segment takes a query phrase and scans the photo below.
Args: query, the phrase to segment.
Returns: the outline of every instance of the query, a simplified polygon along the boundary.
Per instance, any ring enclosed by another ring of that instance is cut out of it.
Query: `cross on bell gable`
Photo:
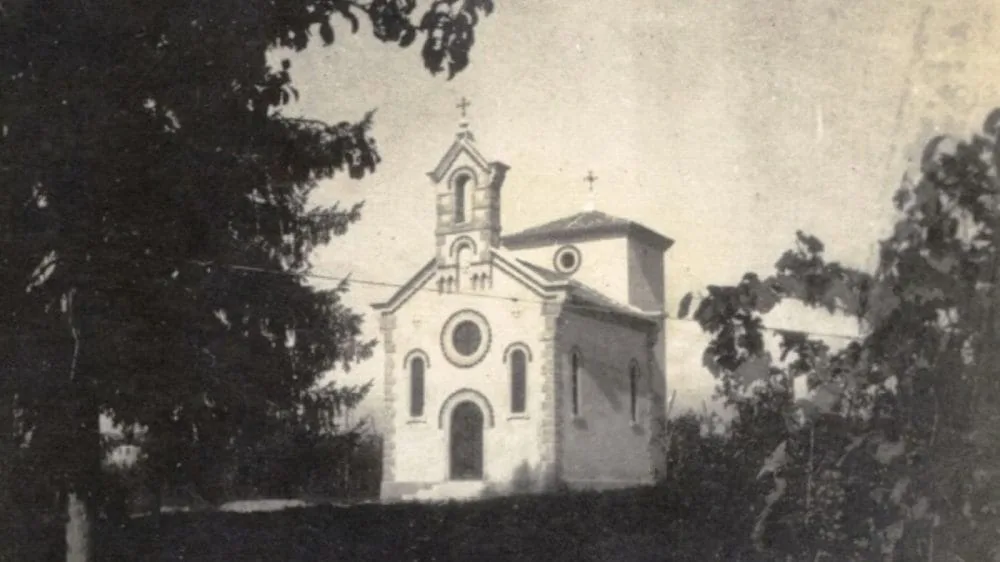
[[[471,106],[471,102],[463,96],[455,107],[459,109],[461,113],[461,118],[459,124],[459,130],[458,134],[459,138],[463,138],[474,139],[472,133],[469,129],[469,123],[467,119],[467,109]]]
[[[471,102],[463,96],[459,102],[456,106],[461,112],[461,116],[463,120],[467,117],[466,112],[469,106],[471,106]]]

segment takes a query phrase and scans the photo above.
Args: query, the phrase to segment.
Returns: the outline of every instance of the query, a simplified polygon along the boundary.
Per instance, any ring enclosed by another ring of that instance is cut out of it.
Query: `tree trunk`
[[[75,316],[74,290],[67,295],[66,303],[67,321],[74,345],[69,370],[70,412],[67,418],[70,440],[66,445],[68,454],[72,460],[68,494],[66,502],[68,516],[65,531],[67,562],[92,562],[96,561],[96,524],[98,492],[102,457],[99,412],[94,401],[93,387],[86,375],[80,376],[86,368],[81,369],[81,343],[80,332]]]
[[[349,442],[344,461],[344,478],[345,498],[349,503],[352,499],[352,477],[351,473],[352,453],[354,448],[353,443]]]
[[[78,423],[75,428],[80,438],[70,446],[76,447],[76,460],[79,464],[74,469],[74,475],[66,502],[68,515],[65,533],[67,551],[66,562],[92,562],[96,560],[97,507],[100,486],[101,454],[98,414],[94,414],[91,421]]]
[[[157,478],[152,485],[153,489],[153,495],[151,515],[150,514],[154,529],[159,529],[161,524],[161,516],[163,504],[163,491],[164,485],[162,481]]]
[[[68,519],[66,527],[66,541],[67,551],[66,558],[67,562],[90,562],[94,560],[93,535],[93,523],[92,512],[88,507],[83,494],[73,492],[68,495]]]

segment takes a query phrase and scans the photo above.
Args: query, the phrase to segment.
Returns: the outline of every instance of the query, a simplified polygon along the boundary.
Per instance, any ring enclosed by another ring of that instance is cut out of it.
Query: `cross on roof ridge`
[[[584,210],[590,212],[596,210],[596,203],[594,189],[594,184],[598,178],[594,175],[592,171],[588,171],[588,175],[584,177],[584,181],[589,182],[589,190],[587,202]]]

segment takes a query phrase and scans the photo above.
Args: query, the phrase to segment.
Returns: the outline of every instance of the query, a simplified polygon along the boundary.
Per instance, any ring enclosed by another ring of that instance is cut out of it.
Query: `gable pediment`
[[[564,283],[552,283],[542,278],[510,258],[494,253],[492,257],[491,266],[495,275],[502,275],[512,280],[529,293],[540,299],[547,299],[555,297],[558,291],[566,287]],[[421,291],[437,291],[434,280],[443,273],[453,269],[448,267],[440,268],[437,259],[431,260],[403,285],[387,301],[371,304],[372,308],[378,311],[386,313],[393,313],[401,308],[415,295]],[[481,289],[468,293],[472,295],[487,293],[490,289]]]
[[[491,250],[491,265],[495,273],[510,279],[540,300],[559,299],[560,295],[573,302],[584,303],[583,308],[601,310],[618,316],[631,318],[650,323],[656,323],[663,317],[662,313],[644,311],[617,302],[607,297],[598,291],[574,281],[566,279],[544,269],[506,255],[500,250]],[[398,310],[420,291],[435,291],[432,281],[443,271],[452,268],[440,268],[437,259],[432,259],[407,282],[400,287],[394,295],[384,302],[372,304],[374,310],[391,314]],[[471,296],[490,292],[486,289],[470,292]],[[507,298],[518,299],[509,294]]]
[[[484,173],[490,173],[496,165],[503,166],[502,164],[489,162],[476,147],[472,140],[471,133],[466,132],[458,134],[452,145],[432,171],[427,174],[436,184],[442,181],[455,164],[463,155],[473,162]]]

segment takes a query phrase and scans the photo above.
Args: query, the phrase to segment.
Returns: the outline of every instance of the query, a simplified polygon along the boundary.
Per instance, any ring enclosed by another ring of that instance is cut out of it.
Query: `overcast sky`
[[[875,241],[892,225],[891,199],[908,158],[934,130],[967,135],[1000,100],[996,77],[1000,75],[1000,4],[992,0],[955,0],[951,5],[911,0],[739,0],[672,2],[644,0],[550,2],[498,0],[495,14],[481,22],[470,68],[452,81],[431,77],[422,67],[418,45],[406,50],[373,41],[366,32],[351,37],[348,25],[337,25],[337,44],[294,55],[292,73],[302,99],[285,113],[332,121],[355,120],[377,108],[375,132],[384,161],[376,174],[360,182],[337,178],[318,189],[317,203],[366,201],[362,222],[315,256],[316,272],[402,284],[434,253],[434,196],[426,174],[452,142],[458,119],[457,100],[464,95],[471,100],[470,121],[484,155],[512,166],[503,191],[503,226],[506,233],[582,210],[587,198],[586,172],[595,171],[598,209],[640,222],[677,240],[668,255],[668,295],[671,311],[684,293],[708,284],[734,283],[744,271],[767,272],[800,228],[825,240],[830,258],[868,269],[874,264]],[[368,314],[372,337],[376,320],[367,304],[385,298],[393,289],[355,285],[349,302]],[[381,379],[382,357],[379,353],[347,380]],[[703,349],[682,343],[671,356],[689,355],[694,366]]]

